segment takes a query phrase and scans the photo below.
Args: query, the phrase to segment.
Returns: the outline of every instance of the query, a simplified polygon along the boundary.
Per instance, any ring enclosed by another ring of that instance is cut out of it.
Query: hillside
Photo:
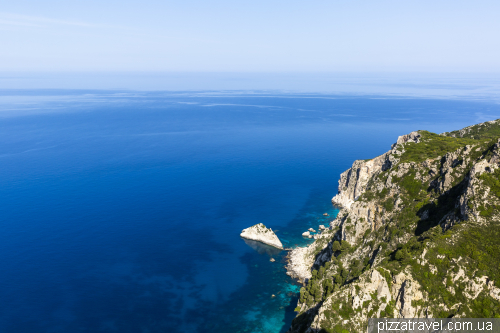
[[[340,176],[338,193],[331,201],[342,208],[337,217],[309,248],[295,249],[290,256],[289,273],[307,282],[301,290],[295,318],[288,332],[360,332],[366,330],[367,319],[371,317],[411,318],[416,317],[500,317],[500,119],[472,126],[453,132],[438,134],[420,130],[400,137],[387,153],[370,160],[358,160]]]

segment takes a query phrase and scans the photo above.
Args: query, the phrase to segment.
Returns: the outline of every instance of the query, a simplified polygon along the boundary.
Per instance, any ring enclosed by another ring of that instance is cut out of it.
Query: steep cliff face
[[[342,208],[337,217],[315,242],[307,248],[293,250],[290,256],[289,273],[305,281],[296,310],[298,314],[288,332],[322,332],[363,331],[369,317],[476,317],[500,315],[500,121],[493,121],[442,135],[421,131],[400,136],[389,152],[370,160],[358,160],[340,176],[338,193],[331,201]]]
[[[393,278],[393,280],[388,282],[384,276],[378,271],[373,269],[363,276],[357,281],[350,284],[347,288],[343,288],[335,293],[320,306],[310,326],[313,329],[319,330],[323,327],[327,326],[334,327],[338,320],[335,318],[343,312],[351,310],[352,314],[348,317],[349,325],[354,332],[361,332],[365,330],[364,326],[368,319],[374,317],[379,317],[384,314],[389,317],[398,318],[408,318],[425,317],[432,313],[428,309],[416,304],[427,298],[426,292],[422,292],[421,287],[413,278],[409,271],[400,273]],[[389,274],[388,270],[385,274]]]
[[[341,174],[339,182],[338,193],[332,200],[333,204],[349,209],[350,207],[365,191],[369,180],[379,173],[388,169],[399,161],[399,158],[401,151],[397,149],[403,147],[405,143],[410,142],[418,143],[421,136],[419,132],[412,132],[412,133],[398,137],[397,141],[392,147],[390,151],[371,160],[357,160],[353,163],[352,167]]]

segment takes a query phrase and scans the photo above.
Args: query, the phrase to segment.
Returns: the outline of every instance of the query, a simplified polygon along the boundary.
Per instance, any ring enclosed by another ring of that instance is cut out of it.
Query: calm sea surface
[[[260,332],[279,333],[287,330],[293,318],[299,286],[285,274],[284,253],[239,238],[242,229],[261,222],[275,230],[286,247],[309,244],[300,234],[310,228],[329,223],[337,212],[329,200],[336,194],[339,174],[350,166],[354,160],[371,158],[388,150],[398,136],[419,129],[441,132],[500,117],[500,106],[492,102],[374,96],[206,92],[181,93],[108,91],[4,90],[0,95],[0,331],[16,333],[66,332]]]

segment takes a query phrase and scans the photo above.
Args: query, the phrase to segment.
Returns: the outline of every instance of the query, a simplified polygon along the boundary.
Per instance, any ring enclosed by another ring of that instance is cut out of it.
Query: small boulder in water
[[[310,232],[308,231],[305,232],[301,235],[305,237],[306,237],[310,236]]]
[[[322,215],[327,216],[328,216],[328,213],[325,213]]]
[[[308,230],[313,233],[316,232],[313,228],[309,228]]]
[[[272,258],[271,257],[270,262],[275,262],[275,260],[276,259]]]

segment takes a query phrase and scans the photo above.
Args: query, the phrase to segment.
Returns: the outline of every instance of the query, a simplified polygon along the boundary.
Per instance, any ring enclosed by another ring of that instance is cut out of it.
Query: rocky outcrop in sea
[[[258,241],[271,246],[275,247],[279,249],[283,249],[283,246],[281,242],[274,232],[270,228],[266,228],[264,224],[260,223],[245,229],[241,232],[240,236],[247,239]]]

